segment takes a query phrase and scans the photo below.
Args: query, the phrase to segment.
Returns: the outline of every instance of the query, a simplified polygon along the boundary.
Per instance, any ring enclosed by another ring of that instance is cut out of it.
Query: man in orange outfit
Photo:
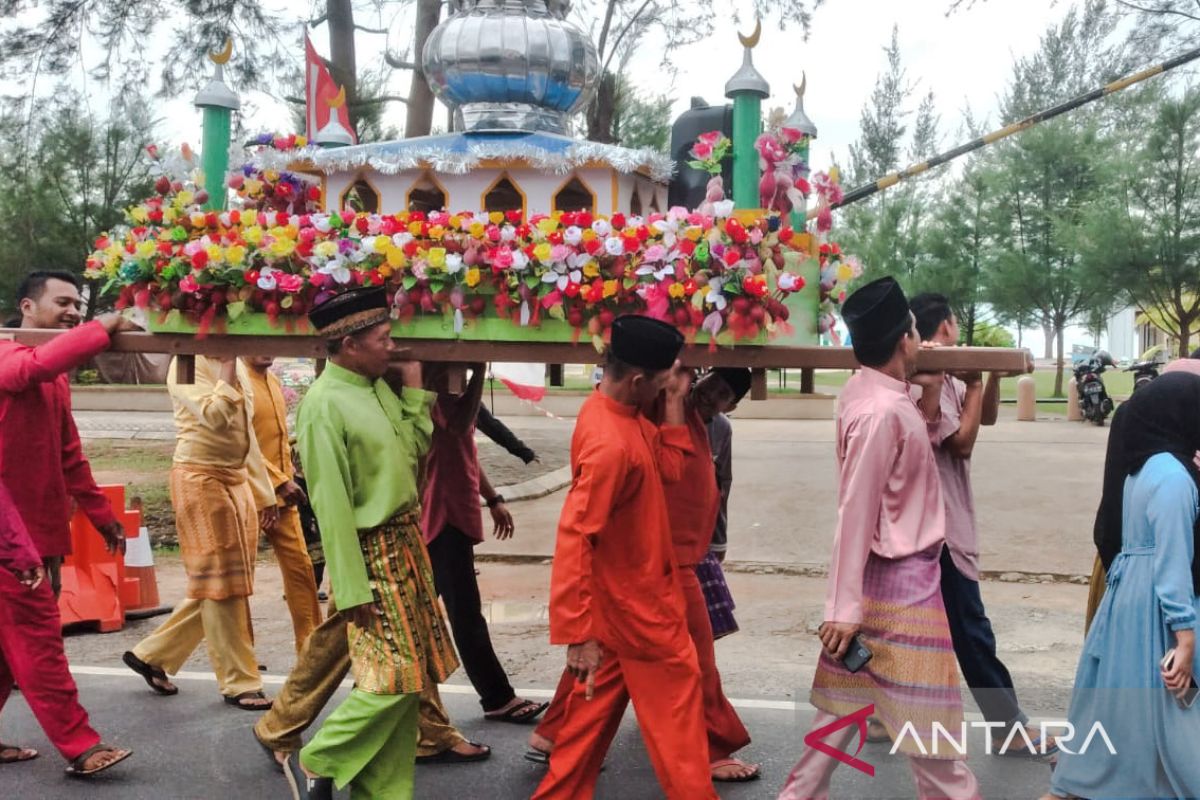
[[[653,420],[684,419],[690,439],[691,450],[677,449],[673,439],[664,440],[658,455],[667,479],[664,483],[673,546],[685,600],[688,632],[696,647],[700,670],[711,779],[720,782],[744,782],[760,778],[760,766],[732,758],[732,754],[750,743],[750,736],[722,689],[720,675],[716,664],[713,633],[703,593],[695,569],[707,552],[721,501],[706,425],[716,414],[730,411],[750,388],[750,370],[743,368],[721,368],[709,372],[695,384],[685,402],[683,394],[671,395],[672,408],[664,407],[659,397],[645,409]],[[546,764],[563,722],[564,699],[574,688],[575,677],[568,671],[563,675],[547,715],[531,736],[528,760]]]
[[[673,403],[661,428],[639,412],[664,390],[684,339],[672,326],[644,317],[624,316],[615,320],[603,381],[580,411],[572,439],[571,458],[573,481],[560,518],[552,575],[550,610],[551,643],[567,645],[567,668],[578,681],[565,700],[562,726],[555,740],[554,756],[533,800],[585,800],[592,797],[603,760],[629,701],[633,702],[645,743],[663,791],[670,800],[717,800],[709,774],[699,664],[687,626],[686,607],[674,555],[660,463],[678,479],[678,465],[658,454],[669,448],[691,453],[691,441],[679,405]],[[686,390],[687,382],[676,380],[667,394],[678,397]]]

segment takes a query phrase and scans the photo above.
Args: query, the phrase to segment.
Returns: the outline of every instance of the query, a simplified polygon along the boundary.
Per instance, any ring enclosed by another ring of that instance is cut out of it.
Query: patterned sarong
[[[444,681],[459,665],[437,598],[429,558],[421,537],[419,508],[398,513],[381,526],[359,532],[359,539],[375,603],[382,611],[371,628],[364,629],[350,623],[348,633],[352,673],[358,690],[378,694],[420,693],[429,679]]]
[[[249,597],[253,591],[253,574],[258,536],[258,520],[255,502],[245,469],[235,469],[189,464],[174,464],[169,475],[169,486],[182,560],[187,578],[187,598],[221,600],[236,597]]]
[[[893,741],[900,739],[899,751],[912,756],[948,759],[965,759],[946,742],[946,734],[939,733],[936,756],[933,744],[934,722],[940,723],[952,739],[960,740],[963,716],[958,669],[940,589],[940,543],[922,552],[894,561],[870,554],[864,573],[863,621],[858,635],[874,656],[862,670],[852,674],[822,650],[810,698],[815,707],[840,717],[874,703],[874,714],[884,725]]]
[[[735,604],[727,584],[721,564],[714,553],[710,552],[694,567],[705,600],[715,640],[736,632],[740,629],[733,614]]]

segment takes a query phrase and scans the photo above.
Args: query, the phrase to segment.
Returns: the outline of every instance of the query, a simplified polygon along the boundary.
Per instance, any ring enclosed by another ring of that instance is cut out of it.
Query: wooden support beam
[[[547,364],[547,369],[549,384],[552,387],[564,387],[564,364]]]
[[[750,400],[759,401],[768,399],[768,388],[767,373],[765,369],[757,368],[752,370],[751,375],[752,380],[750,394]]]
[[[116,334],[111,350],[121,352],[184,354],[325,358],[325,342],[314,337],[298,335],[211,335],[200,337],[183,334],[155,334],[138,332]],[[597,364],[598,353],[591,344],[404,339],[398,340],[402,352],[409,358],[424,361],[443,361],[469,363],[500,361],[551,364]],[[754,369],[776,368],[846,370],[859,368],[850,348],[826,347],[741,346],[711,350],[704,343],[686,346],[679,358],[688,366],[739,366]],[[1032,370],[1032,355],[1024,349],[947,347],[920,351],[919,368],[926,370],[980,370],[1024,373]],[[0,329],[0,336],[9,336],[27,345],[39,345],[62,333],[56,330]]]
[[[801,369],[801,381],[800,390],[802,394],[813,394],[815,390],[814,385],[815,370],[808,368]]]
[[[175,381],[179,384],[193,384],[195,380],[195,359],[194,355],[188,354],[181,354],[176,359],[176,368]]]
[[[446,371],[447,381],[447,391],[451,394],[459,395],[465,392],[467,383],[466,368],[465,364],[455,364],[447,367]]]

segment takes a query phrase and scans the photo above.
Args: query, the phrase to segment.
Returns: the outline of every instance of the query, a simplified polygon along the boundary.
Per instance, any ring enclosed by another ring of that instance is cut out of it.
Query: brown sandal
[[[131,756],[133,751],[126,749],[120,749],[101,743],[90,748],[70,762],[66,770],[66,774],[73,777],[89,777],[110,768]],[[102,752],[112,753],[116,756],[100,766],[89,769],[84,768],[87,762],[93,755]]]
[[[262,704],[257,704],[247,703],[248,700],[268,700],[265,694],[261,690],[257,691],[248,691],[235,696],[224,696],[223,698],[225,703],[246,711],[260,711],[264,712],[270,709],[273,705],[273,701]]]
[[[0,743],[0,765],[18,763],[28,761],[38,757],[38,751],[31,748],[27,748],[15,745],[11,745]],[[3,753],[15,751],[16,754],[7,756]]]

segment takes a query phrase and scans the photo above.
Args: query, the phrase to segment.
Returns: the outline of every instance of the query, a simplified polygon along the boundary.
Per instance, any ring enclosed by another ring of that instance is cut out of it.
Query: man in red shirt
[[[430,450],[426,457],[422,509],[422,531],[432,564],[436,589],[444,602],[455,643],[468,676],[479,697],[486,719],[521,724],[533,722],[549,705],[517,697],[491,643],[488,627],[481,611],[481,600],[473,559],[474,546],[485,538],[480,509],[481,494],[488,505],[496,538],[504,541],[513,535],[515,524],[502,496],[494,491],[481,466],[475,441],[476,420],[479,412],[486,370],[483,364],[472,364],[472,377],[463,393],[450,393],[447,365],[434,364],[427,367],[427,385],[438,397],[432,412],[434,428]]]
[[[111,550],[124,550],[124,536],[107,502],[95,487],[70,414],[66,374],[109,346],[110,334],[135,327],[118,315],[107,315],[35,348],[0,340],[0,642],[0,710],[4,705],[16,680],[47,737],[70,763],[68,773],[77,776],[93,775],[129,757],[130,751],[103,744],[82,706],[64,654],[58,605],[42,562],[46,559],[55,569],[70,548],[68,490],[86,498],[97,522],[113,522],[102,529]],[[72,327],[79,321],[78,290],[70,274],[33,273],[21,288],[23,323],[33,320],[27,327]],[[30,749],[0,745],[0,764],[28,760],[38,754]],[[57,503],[57,507],[38,507],[38,502]]]
[[[108,348],[112,332],[135,329],[132,323],[116,314],[79,326],[81,299],[76,277],[69,272],[32,272],[20,285],[17,296],[23,328],[77,329],[77,333],[35,349],[9,341],[0,341],[0,481],[4,482],[44,563],[55,596],[61,591],[59,573],[63,557],[71,552],[70,519],[73,512],[72,501],[81,507],[112,549],[124,547],[123,531],[106,498],[96,486],[72,416],[68,373]]]

